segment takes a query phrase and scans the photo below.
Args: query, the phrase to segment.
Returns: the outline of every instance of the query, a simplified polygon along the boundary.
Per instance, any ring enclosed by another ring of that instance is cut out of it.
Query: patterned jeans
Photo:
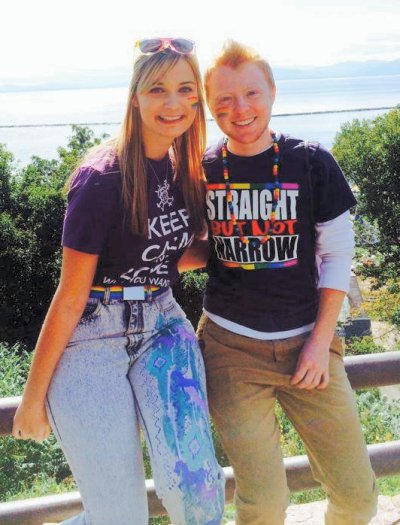
[[[66,525],[141,525],[149,522],[140,436],[141,427],[148,445],[156,490],[174,525],[217,525],[221,521],[224,504],[224,485],[223,472],[215,458],[209,423],[203,362],[192,327],[169,291],[152,301],[110,301],[108,305],[96,299],[91,299],[56,369],[48,392],[47,409],[52,427],[69,463],[82,497],[84,512],[62,523]]]

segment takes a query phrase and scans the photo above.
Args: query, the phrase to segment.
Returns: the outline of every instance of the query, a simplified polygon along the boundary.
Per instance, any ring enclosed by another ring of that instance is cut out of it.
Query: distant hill
[[[130,74],[129,70],[115,68],[102,71],[75,71],[65,72],[54,78],[31,78],[25,81],[12,81],[0,83],[0,92],[7,92],[43,90],[82,89],[116,87],[127,87]],[[274,75],[277,80],[287,80],[321,78],[353,77],[366,76],[396,75],[400,73],[400,59],[396,60],[386,61],[343,62],[328,66],[296,68],[290,68],[274,67]]]
[[[356,61],[339,63],[328,66],[300,68],[286,68],[274,67],[274,75],[277,80],[299,79],[324,78],[353,77],[365,76],[400,75],[400,59],[389,61],[370,61],[358,62]]]

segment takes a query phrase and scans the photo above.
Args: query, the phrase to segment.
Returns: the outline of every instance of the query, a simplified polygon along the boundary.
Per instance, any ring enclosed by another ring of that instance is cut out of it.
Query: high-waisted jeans
[[[62,522],[66,525],[143,525],[149,521],[140,435],[141,427],[148,446],[156,489],[174,525],[217,525],[221,521],[224,504],[224,485],[223,472],[215,458],[209,423],[203,360],[191,325],[169,291],[151,301],[110,301],[108,305],[97,299],[90,299],[83,315],[55,370],[48,392],[47,409],[51,425],[64,452],[80,491],[84,509],[82,514]]]

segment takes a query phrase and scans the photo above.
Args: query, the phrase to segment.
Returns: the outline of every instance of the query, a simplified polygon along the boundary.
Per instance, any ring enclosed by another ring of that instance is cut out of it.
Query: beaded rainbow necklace
[[[269,227],[267,233],[262,237],[260,241],[256,240],[250,241],[249,238],[241,234],[240,230],[237,224],[237,219],[233,212],[232,194],[230,186],[229,171],[229,167],[227,147],[228,138],[226,136],[223,141],[222,150],[223,176],[225,183],[227,200],[233,226],[234,232],[244,244],[251,243],[257,245],[259,241],[262,245],[269,240],[273,231],[276,210],[280,196],[279,169],[279,160],[280,160],[278,139],[275,133],[271,130],[271,137],[273,141],[273,147],[274,155],[272,172],[274,179],[273,199],[271,215]]]

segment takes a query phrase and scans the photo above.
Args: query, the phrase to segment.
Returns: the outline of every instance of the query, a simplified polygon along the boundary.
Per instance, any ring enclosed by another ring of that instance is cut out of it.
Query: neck
[[[142,141],[145,153],[146,158],[151,159],[156,161],[161,160],[166,156],[171,146],[173,141],[167,137],[164,137],[159,135],[155,135],[142,128]]]
[[[158,147],[153,147],[149,148],[145,143],[144,147],[145,151],[145,155],[147,159],[158,161],[162,160],[167,154],[169,149],[170,145],[167,147],[162,147],[162,145],[158,145]]]
[[[237,155],[242,156],[254,156],[264,151],[273,145],[273,140],[271,134],[271,130],[267,128],[258,139],[253,142],[249,143],[245,143],[239,142],[229,136],[227,146],[230,152]]]

